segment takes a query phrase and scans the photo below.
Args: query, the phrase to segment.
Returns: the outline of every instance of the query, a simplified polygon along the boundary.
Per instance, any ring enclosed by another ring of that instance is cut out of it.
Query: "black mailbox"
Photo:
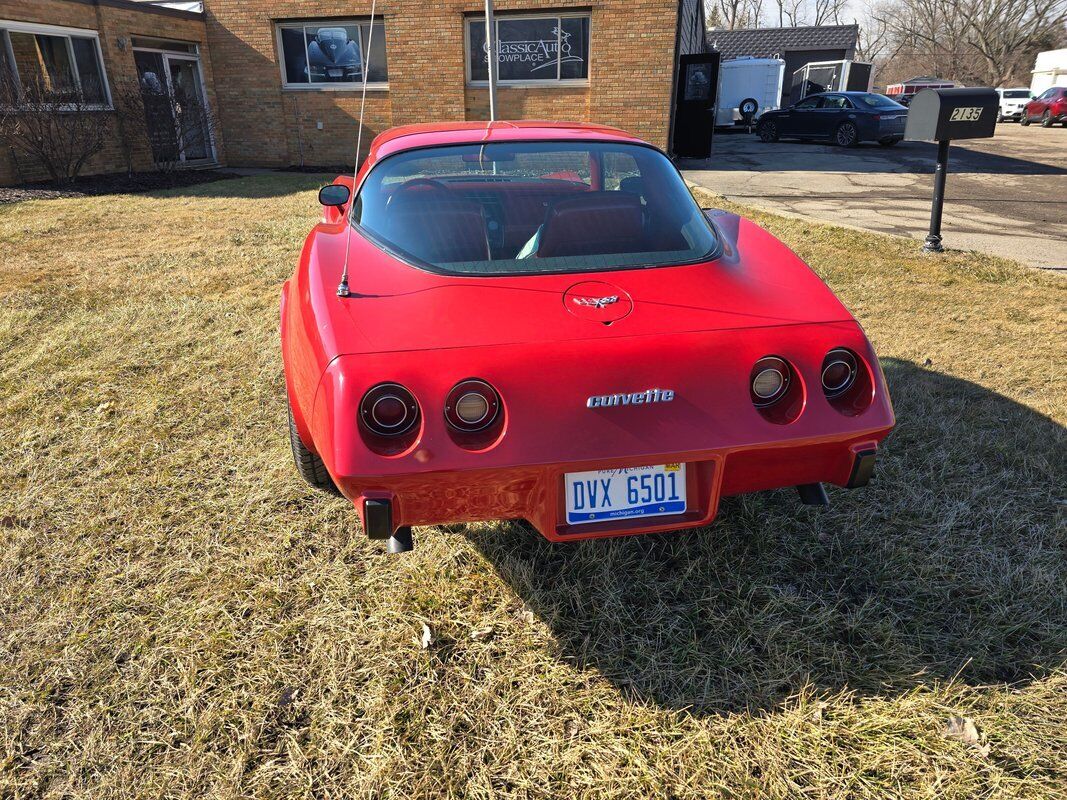
[[[999,98],[993,88],[951,88],[947,89],[926,89],[916,94],[909,107],[904,136],[907,141],[943,141],[968,138],[985,138],[993,136],[999,109]]]
[[[941,223],[950,141],[956,139],[993,137],[999,110],[999,97],[993,88],[950,88],[946,89],[926,89],[916,94],[909,107],[904,136],[908,141],[936,141],[938,146],[930,227],[922,249],[927,252],[942,252]]]

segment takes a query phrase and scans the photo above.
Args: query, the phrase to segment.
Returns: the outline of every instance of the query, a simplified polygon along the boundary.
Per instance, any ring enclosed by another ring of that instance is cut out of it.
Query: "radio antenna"
[[[496,120],[496,93],[498,73],[498,56],[497,35],[494,16],[493,0],[485,0],[486,41],[488,60],[489,101],[490,123]]]
[[[357,146],[355,156],[355,166],[353,172],[353,181],[352,192],[349,202],[344,260],[342,276],[337,289],[337,296],[342,298],[350,296],[348,280],[350,247],[352,226],[351,213],[356,187],[356,182],[358,175],[360,154],[368,79],[370,66],[376,6],[376,0],[372,0],[369,29],[367,40],[367,50],[363,68],[362,92],[357,137]]]

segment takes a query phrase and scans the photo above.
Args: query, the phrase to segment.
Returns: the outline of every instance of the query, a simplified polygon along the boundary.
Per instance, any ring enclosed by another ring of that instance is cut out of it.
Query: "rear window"
[[[862,94],[851,96],[866,105],[873,108],[889,109],[896,108],[903,108],[903,106],[894,100],[884,95],[873,93],[866,93]]]
[[[447,273],[497,275],[606,270],[689,263],[714,257],[719,244],[707,221],[672,164],[657,150],[637,145],[571,142],[515,142],[437,147],[408,151],[386,158],[372,169],[353,204],[353,221],[383,247],[414,265]]]
[[[1029,90],[1022,89],[1018,90],[1005,90],[1003,93],[1003,97],[1008,98],[1029,98],[1030,94]]]

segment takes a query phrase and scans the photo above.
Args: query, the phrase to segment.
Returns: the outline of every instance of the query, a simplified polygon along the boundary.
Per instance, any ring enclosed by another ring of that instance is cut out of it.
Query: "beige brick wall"
[[[129,39],[133,36],[154,37],[197,43],[200,47],[201,59],[209,105],[217,108],[211,57],[208,51],[205,26],[202,18],[131,7],[125,3],[109,3],[104,0],[97,4],[67,0],[0,0],[0,19],[72,27],[99,32],[107,80],[117,100],[123,82],[136,81],[136,67]],[[111,130],[105,150],[94,157],[84,170],[85,174],[125,171],[127,160],[120,133],[118,112],[101,111],[107,120]],[[27,156],[14,154],[6,149],[0,156],[0,185],[47,178],[47,174]],[[152,164],[146,148],[136,146],[134,152],[135,169],[148,169]],[[216,146],[220,161],[223,156],[223,136],[218,132]],[[125,49],[120,48],[120,39],[125,39]]]
[[[216,86],[229,164],[253,166],[352,164],[359,105],[359,91],[315,91],[281,88],[274,23],[286,20],[370,16],[371,0],[206,0],[207,33],[218,80]],[[590,84],[532,88],[502,87],[498,90],[499,117],[591,121],[623,127],[662,147],[667,145],[677,17],[676,0],[554,0],[495,0],[497,12],[581,9],[591,9]],[[363,151],[375,134],[396,124],[488,118],[488,90],[465,85],[464,15],[482,13],[481,0],[380,0],[376,13],[385,20],[389,78],[389,90],[368,92]]]
[[[0,17],[99,30],[108,78],[112,85],[137,79],[129,36],[152,36],[200,43],[209,101],[219,120],[218,155],[233,166],[339,165],[353,162],[360,100],[360,91],[283,90],[277,54],[275,22],[285,20],[370,16],[371,0],[206,0],[204,20],[130,8],[122,2],[99,0],[98,4],[73,0],[0,0]],[[591,14],[589,85],[527,88],[500,87],[498,97],[500,118],[592,121],[621,127],[665,148],[668,133],[677,13],[676,0],[495,0],[498,12],[589,9]],[[392,126],[406,123],[488,118],[487,89],[465,85],[464,16],[482,13],[482,0],[379,0],[378,13],[385,20],[390,88],[368,92],[363,151],[376,133]],[[126,167],[117,132],[104,152],[92,161],[89,171],[119,171]],[[0,183],[41,176],[22,158],[17,167],[9,152],[0,154]],[[148,168],[148,153],[138,152],[135,165]]]

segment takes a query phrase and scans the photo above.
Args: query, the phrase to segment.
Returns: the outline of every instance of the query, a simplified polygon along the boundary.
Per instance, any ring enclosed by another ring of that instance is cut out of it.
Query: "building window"
[[[499,16],[495,17],[498,46],[498,80],[500,84],[583,83],[587,81],[590,34],[590,15],[582,14]],[[485,18],[468,18],[467,23],[468,81],[475,84],[488,83],[488,50],[485,33]]]
[[[364,70],[366,67],[368,88],[386,88],[388,81],[384,23],[374,23],[372,36],[370,23],[350,20],[283,22],[277,26],[279,55],[283,85],[287,88],[318,89],[352,89],[362,87]],[[365,55],[369,52],[369,65]]]
[[[0,20],[0,78],[3,82],[4,100],[12,103],[15,95],[22,96],[29,92],[35,97],[65,98],[101,108],[110,108],[110,97],[97,32]]]

